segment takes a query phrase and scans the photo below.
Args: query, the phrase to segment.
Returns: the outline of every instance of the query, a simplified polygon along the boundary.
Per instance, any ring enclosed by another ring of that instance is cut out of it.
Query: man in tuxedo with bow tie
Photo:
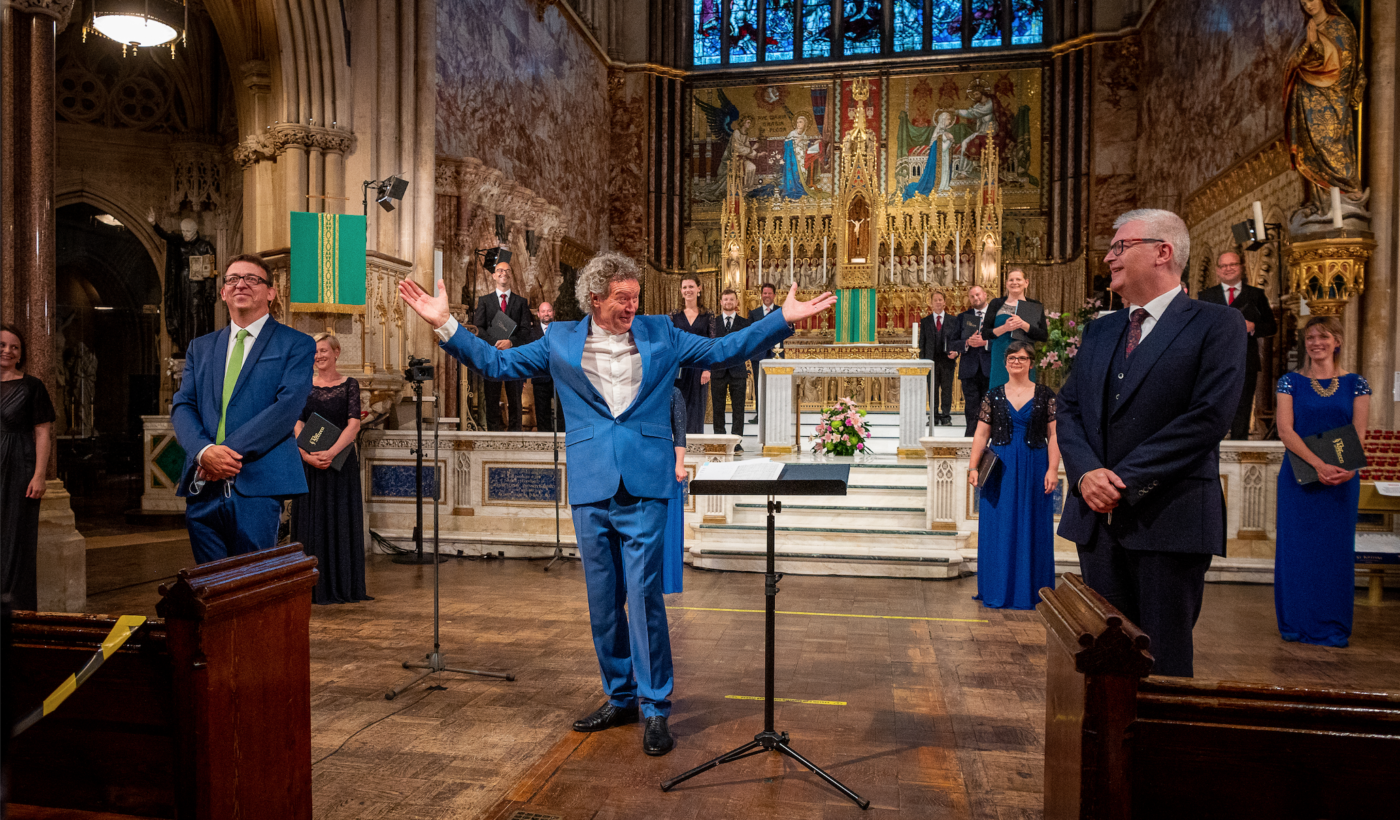
[[[278,322],[269,312],[276,295],[269,268],[260,256],[245,253],[229,261],[220,289],[229,313],[229,326],[192,340],[187,347],[182,385],[172,400],[171,421],[187,459],[175,493],[186,499],[186,520],[195,561],[200,564],[275,546],[283,499],[308,492],[294,431],[311,389],[316,344],[310,336]]]
[[[1249,337],[1245,353],[1245,384],[1230,428],[1230,439],[1247,441],[1261,361],[1257,339],[1274,336],[1277,331],[1277,324],[1266,293],[1261,289],[1243,282],[1244,270],[1240,254],[1233,251],[1220,253],[1216,263],[1216,274],[1221,285],[1203,290],[1199,295],[1199,300],[1230,306],[1242,314]]]
[[[1122,214],[1114,224],[1117,231],[1105,260],[1111,272],[1111,287],[1128,307],[1089,323],[1071,375],[1057,398],[1057,435],[1072,496],[1065,501],[1058,534],[1077,544],[1083,579],[1151,637],[1155,675],[1193,676],[1193,628],[1201,608],[1205,575],[1213,555],[1224,555],[1226,538],[1225,504],[1219,477],[1219,444],[1232,421],[1244,379],[1245,323],[1240,311],[1190,298],[1179,288],[1191,241],[1184,221],[1170,211],[1142,209]]]
[[[674,376],[679,367],[712,368],[743,361],[792,335],[792,325],[831,307],[836,298],[828,292],[809,302],[798,302],[794,285],[782,309],[755,325],[714,340],[683,332],[666,316],[637,316],[641,271],[635,262],[620,253],[602,252],[580,269],[576,286],[584,321],[558,323],[535,344],[499,350],[461,330],[449,311],[446,295],[430,296],[410,278],[399,282],[400,297],[435,329],[444,350],[490,380],[523,379],[546,373],[553,377],[561,406],[567,415],[568,496],[586,580],[592,635],[608,700],[597,711],[573,723],[576,731],[593,732],[644,720],[642,751],[653,756],[667,754],[675,744],[667,726],[673,682],[670,644],[661,581],[667,505],[676,484],[671,412]]]
[[[528,344],[531,339],[532,321],[527,299],[511,291],[512,270],[510,250],[502,248],[495,252],[494,258],[489,251],[486,262],[496,286],[493,291],[480,297],[474,311],[472,323],[484,339],[493,342],[496,348],[503,350]],[[522,409],[523,379],[504,382],[507,400],[506,423],[502,424],[500,408],[501,382],[486,380],[484,387],[487,430],[493,431],[507,430],[513,432],[522,431]],[[508,338],[498,338],[492,333],[491,323],[500,312],[516,324]]]

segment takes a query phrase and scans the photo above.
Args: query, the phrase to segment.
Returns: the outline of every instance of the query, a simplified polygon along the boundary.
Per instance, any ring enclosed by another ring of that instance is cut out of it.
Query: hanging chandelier
[[[188,24],[188,6],[186,0],[91,0],[91,15],[83,30],[84,43],[89,30],[122,44],[123,55],[140,48],[168,45],[174,58],[176,41],[185,41]]]

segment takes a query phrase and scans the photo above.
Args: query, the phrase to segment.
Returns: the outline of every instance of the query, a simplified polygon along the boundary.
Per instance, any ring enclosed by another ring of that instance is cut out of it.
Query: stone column
[[[1396,419],[1392,392],[1395,364],[1400,357],[1394,323],[1397,316],[1396,266],[1400,258],[1396,228],[1397,191],[1396,169],[1396,35],[1400,25],[1395,3],[1374,3],[1371,8],[1372,50],[1368,57],[1368,117],[1367,150],[1368,183],[1372,193],[1370,205],[1377,248],[1367,272],[1367,288],[1362,300],[1360,351],[1360,371],[1371,383],[1374,393],[1371,403],[1369,425],[1373,428],[1392,428]]]
[[[26,373],[38,377],[54,396],[52,340],[55,320],[55,264],[56,250],[54,197],[55,123],[55,41],[58,25],[67,23],[73,0],[19,0],[8,5],[0,67],[3,76],[4,143],[4,207],[13,217],[13,234],[7,227],[4,245],[3,271],[6,282],[4,316],[20,327],[26,337]],[[81,611],[85,604],[85,540],[76,532],[68,495],[56,473],[56,448],[52,449],[47,467],[48,485],[41,507],[38,556],[38,607],[45,611]]]
[[[900,434],[897,454],[899,458],[924,459],[926,454],[919,440],[929,434],[927,412],[929,376],[933,362],[924,360],[920,366],[898,367],[900,382],[899,407]]]
[[[798,431],[795,427],[793,401],[794,367],[790,365],[776,366],[763,364],[765,389],[761,404],[763,409],[765,436],[763,450],[765,456],[790,454],[798,450]]]

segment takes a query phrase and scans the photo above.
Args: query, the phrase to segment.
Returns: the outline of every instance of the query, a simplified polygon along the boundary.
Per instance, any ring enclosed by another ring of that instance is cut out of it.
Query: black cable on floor
[[[445,687],[428,687],[419,699],[405,705],[398,709],[375,720],[351,734],[334,750],[328,753],[321,758],[313,761],[313,767],[333,756],[343,750],[350,740],[388,718],[398,715],[407,709],[418,704],[434,691],[441,691]]]

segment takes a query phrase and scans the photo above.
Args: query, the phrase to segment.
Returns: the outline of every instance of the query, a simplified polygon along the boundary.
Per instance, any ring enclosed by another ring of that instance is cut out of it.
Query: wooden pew
[[[10,749],[11,818],[84,817],[80,812],[102,812],[125,816],[212,820],[260,818],[310,820],[311,807],[309,617],[317,563],[294,544],[182,570],[174,582],[160,588],[159,620],[149,621],[59,708],[13,740]],[[4,661],[18,715],[31,710],[88,660],[117,620],[107,616],[15,612],[12,624],[13,647]]]
[[[1400,816],[1400,694],[1302,688],[1151,676],[1150,639],[1074,574],[1065,574],[1059,589],[1043,589],[1037,609],[1047,626],[1047,719],[1044,812],[1045,820],[1155,818],[1202,820],[1209,818],[1294,818],[1308,820]]]

